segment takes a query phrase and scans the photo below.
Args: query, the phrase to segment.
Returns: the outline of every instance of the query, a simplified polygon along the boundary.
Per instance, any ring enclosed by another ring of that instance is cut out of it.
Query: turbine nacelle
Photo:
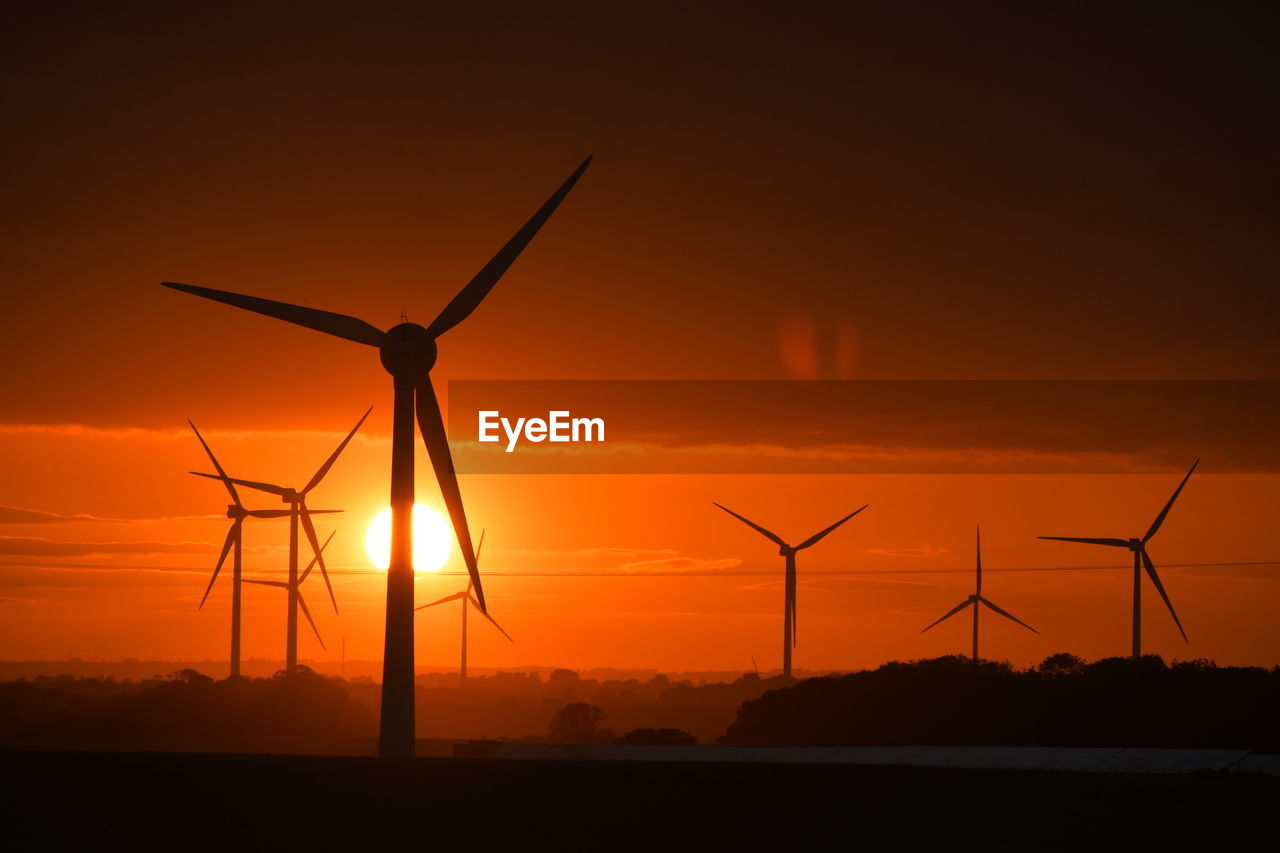
[[[437,359],[437,347],[435,340],[425,327],[414,323],[405,322],[388,330],[380,347],[380,359],[385,369],[393,376],[399,378],[416,378],[430,371]]]
[[[1144,548],[1145,544],[1142,539],[1136,538],[1130,538],[1127,545],[1128,549],[1135,552],[1141,552]]]

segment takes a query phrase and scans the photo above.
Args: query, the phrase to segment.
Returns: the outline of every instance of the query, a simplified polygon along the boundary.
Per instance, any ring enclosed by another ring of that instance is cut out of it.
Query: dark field
[[[402,842],[416,849],[466,845],[467,850],[758,849],[765,843],[812,844],[811,849],[915,849],[944,843],[957,849],[1077,850],[1136,845],[1136,849],[1231,849],[1253,835],[1252,845],[1270,846],[1280,794],[1280,779],[1241,774],[1123,775],[764,764],[687,764],[420,759],[404,761],[333,757],[0,751],[5,779],[11,784],[5,833],[14,850],[80,842],[131,848],[290,850]]]

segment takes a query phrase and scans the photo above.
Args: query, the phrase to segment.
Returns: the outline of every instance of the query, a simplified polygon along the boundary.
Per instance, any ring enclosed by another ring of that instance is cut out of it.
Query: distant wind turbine
[[[445,597],[433,602],[416,607],[415,610],[421,610],[453,601],[461,601],[461,653],[460,676],[462,685],[465,686],[467,677],[468,616],[470,607],[474,607],[510,641],[515,642],[486,610],[482,609],[472,592],[472,584],[469,579],[465,590]],[[475,557],[478,564],[484,539],[484,530],[475,550]]]
[[[783,676],[790,679],[792,671],[792,648],[796,644],[797,592],[796,553],[813,545],[870,505],[865,505],[795,546],[791,546],[778,536],[772,532],[720,504],[713,502],[715,506],[746,524],[779,546],[779,554],[785,558],[784,625],[783,654]]]
[[[335,531],[330,533],[318,551],[312,558],[305,571],[298,576],[295,584],[291,587],[290,583],[255,579],[245,579],[246,583],[286,589],[292,593],[291,599],[295,598],[301,610],[312,629],[323,651],[327,649],[303,597],[301,591],[301,585],[310,574],[334,535]],[[344,639],[344,667],[345,665],[345,637]],[[295,671],[288,668],[286,663],[287,672]]]
[[[485,601],[461,497],[439,405],[429,375],[437,357],[436,339],[469,317],[562,202],[592,161],[588,157],[426,328],[406,321],[384,332],[366,322],[350,316],[235,293],[166,281],[164,286],[235,306],[379,349],[382,366],[393,376],[394,404],[391,476],[391,553],[388,573],[379,752],[384,757],[413,757],[415,750],[412,506],[414,502],[414,424],[415,414],[482,612]]]
[[[1133,552],[1132,632],[1131,657],[1136,658],[1141,657],[1141,579],[1143,568],[1166,605],[1184,641],[1189,641],[1147,550],[1147,544],[1160,528],[1174,503],[1199,463],[1197,458],[1167,503],[1159,513],[1143,537],[1130,539],[1041,536],[1040,539],[1075,542],[1125,548]]]
[[[979,654],[979,604],[985,606],[994,612],[1007,618],[1035,633],[1039,632],[996,605],[982,595],[982,574],[980,528],[977,530],[976,551],[976,582],[975,593],[937,620],[922,630],[922,634],[971,605],[973,609],[972,634],[972,662],[976,665],[980,659]]]
[[[198,609],[202,609],[230,551],[232,555],[232,587],[230,677],[235,678],[240,676],[241,648],[242,556],[243,523],[246,518],[280,518],[289,516],[292,512],[286,509],[270,510],[249,510],[244,507],[232,482],[224,478],[223,483],[230,495],[232,502],[227,508],[227,517],[233,520],[226,537],[218,560]],[[192,421],[187,420],[221,479],[226,477],[224,470],[201,434]],[[333,512],[329,510],[312,510],[313,514]]]
[[[323,479],[370,413],[371,407],[301,490],[273,484],[227,477],[224,473],[214,474],[191,472],[196,475],[277,495],[291,507],[287,512],[290,520],[289,583],[285,586],[289,591],[286,648],[286,672],[296,672],[297,658],[298,563],[298,530],[300,521],[319,565],[336,615],[338,608],[311,517],[312,512],[306,505],[306,497]]]

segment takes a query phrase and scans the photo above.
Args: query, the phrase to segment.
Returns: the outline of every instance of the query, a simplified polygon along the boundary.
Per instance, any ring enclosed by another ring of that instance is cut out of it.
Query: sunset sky
[[[473,316],[443,337],[433,380],[443,395],[450,380],[1259,380],[1254,412],[1189,402],[1173,427],[1135,404],[1084,413],[1132,441],[1141,466],[1095,464],[1117,448],[1021,434],[1022,409],[984,411],[980,439],[956,437],[948,408],[915,407],[907,439],[882,422],[863,441],[879,458],[877,473],[464,474],[460,480],[473,528],[488,530],[481,564],[490,607],[517,643],[479,626],[472,633],[473,665],[730,669],[779,666],[783,562],[772,544],[711,506],[717,500],[795,542],[867,502],[872,507],[800,557],[798,669],[851,668],[967,650],[967,628],[954,620],[922,636],[919,630],[971,592],[974,526],[981,523],[989,568],[1085,569],[991,573],[983,592],[1042,633],[987,619],[983,654],[1025,665],[1064,649],[1091,658],[1128,652],[1128,551],[1037,540],[1038,535],[1139,537],[1197,455],[1204,459],[1150,550],[1174,601],[1192,644],[1184,645],[1150,585],[1144,595],[1144,648],[1166,656],[1266,665],[1280,664],[1280,565],[1223,565],[1280,561],[1280,467],[1273,424],[1280,359],[1275,259],[1277,163],[1269,13],[1162,4],[1115,12],[991,6],[979,21],[959,5],[918,12],[897,4],[791,4],[765,17],[733,4],[573,4],[477,14],[468,3],[244,6],[34,4],[12,13],[4,31],[5,307],[0,347],[0,659],[226,659],[230,585],[222,578],[202,612],[196,609],[226,529],[224,490],[185,473],[209,467],[185,420],[193,418],[232,475],[301,486],[370,404],[374,413],[310,502],[345,514],[321,519],[342,616],[325,609],[319,586],[304,588],[330,649],[302,635],[303,660],[380,659],[385,582],[364,553],[365,527],[388,500],[392,383],[372,350],[159,287],[168,279],[348,313],[382,327],[430,320],[588,153],[596,160],[563,205]],[[1085,473],[1012,473],[912,467],[923,429],[929,451],[968,460],[975,445],[1008,459],[1031,447]],[[246,589],[245,656],[282,657],[285,607],[278,589]],[[418,613],[418,665],[456,665],[457,613]],[[287,562],[287,524],[248,524],[246,573],[275,578]],[[420,604],[456,591],[462,577],[420,575]],[[707,410],[691,404],[653,424],[706,427]],[[793,431],[787,446],[820,458],[831,437]],[[418,500],[443,506],[419,444]],[[759,436],[729,430],[729,450],[756,452]]]

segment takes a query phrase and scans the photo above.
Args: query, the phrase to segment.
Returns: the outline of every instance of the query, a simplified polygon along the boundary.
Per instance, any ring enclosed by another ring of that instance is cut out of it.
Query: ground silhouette
[[[1010,664],[953,657],[887,664],[875,670],[792,681],[746,675],[729,682],[695,684],[662,676],[599,681],[562,668],[543,678],[535,673],[503,673],[469,678],[463,690],[454,672],[420,676],[416,684],[420,755],[449,755],[452,743],[474,739],[670,745],[694,742],[734,745],[993,745],[1234,747],[1276,752],[1273,722],[1280,710],[1280,669],[1220,667],[1204,660],[1167,664],[1158,657],[1105,659],[1091,664],[1069,654],[1058,654],[1027,670],[1016,670]],[[294,676],[214,680],[188,667],[169,674],[139,681],[45,676],[0,684],[0,748],[33,748],[295,753],[368,755],[376,739],[379,685],[367,677],[346,681],[302,669]]]

